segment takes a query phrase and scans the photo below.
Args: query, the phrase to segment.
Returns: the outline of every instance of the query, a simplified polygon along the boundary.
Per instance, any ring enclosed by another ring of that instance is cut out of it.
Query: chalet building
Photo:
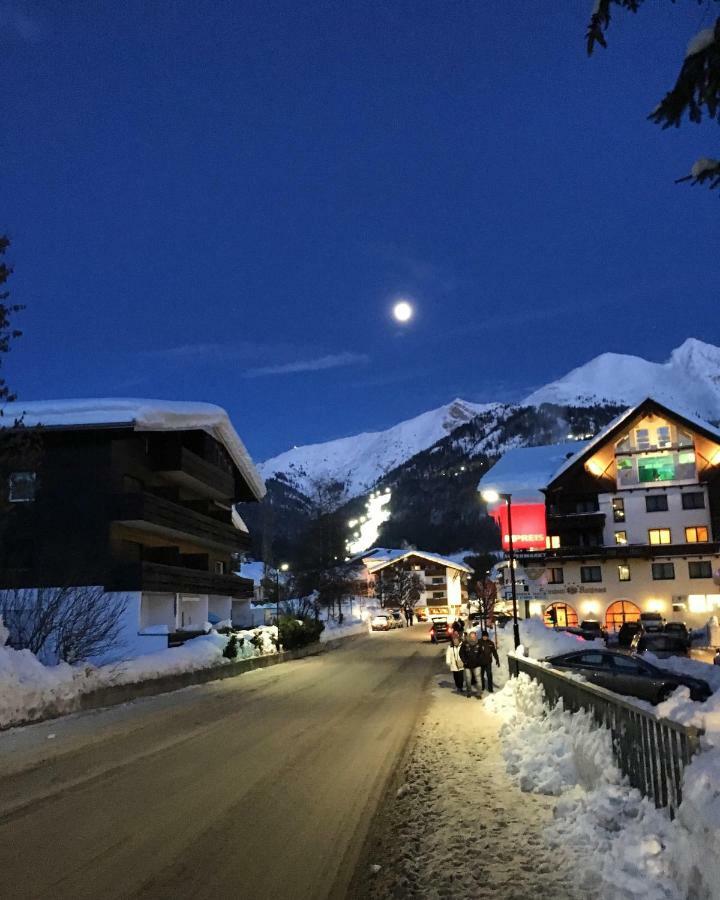
[[[517,570],[531,595],[532,612],[542,611],[548,621],[571,625],[585,618],[599,618],[611,632],[646,611],[657,611],[669,620],[685,621],[695,627],[703,625],[711,615],[720,614],[720,431],[707,422],[679,413],[649,398],[619,416],[590,441],[553,447],[526,448],[510,451],[481,480],[479,490],[493,489],[512,496],[513,537],[518,559]],[[500,525],[504,550],[508,549],[507,504],[501,500],[489,509]]]
[[[4,456],[6,500],[2,505],[2,551],[0,555],[0,589],[27,589],[75,586],[101,586],[108,595],[123,592],[127,602],[121,642],[122,655],[130,656],[166,647],[170,639],[203,630],[207,621],[231,620],[239,625],[249,621],[253,582],[232,574],[234,557],[251,546],[247,529],[235,510],[235,502],[261,500],[265,487],[225,411],[213,405],[135,400],[84,400],[16,404],[4,409],[6,422],[22,414],[32,450],[13,450],[13,428],[0,433],[11,453]]]
[[[382,600],[383,596],[383,584],[392,570],[399,568],[419,576],[422,587],[421,597],[415,606],[427,609],[428,615],[448,615],[453,618],[461,614],[462,608],[468,601],[467,578],[473,572],[468,566],[426,551],[376,548],[363,555],[362,560],[371,592]]]

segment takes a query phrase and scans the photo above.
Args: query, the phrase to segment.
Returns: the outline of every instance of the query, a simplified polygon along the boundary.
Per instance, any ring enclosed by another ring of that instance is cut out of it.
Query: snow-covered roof
[[[666,412],[669,416],[678,418],[699,429],[720,443],[720,430],[710,423],[692,413],[677,409],[673,409],[651,397],[647,397],[641,402],[629,408],[609,422],[595,437],[585,444],[581,456],[586,457],[597,447],[604,443],[607,437],[627,421],[628,422],[637,414],[641,408],[649,404]],[[570,468],[578,460],[570,457],[552,476],[546,483],[553,481]]]
[[[472,569],[464,564],[443,556],[425,551],[409,549],[393,549],[377,548],[363,555],[363,561],[370,572],[375,572],[393,563],[410,556],[416,556],[444,566],[468,573],[472,573]]]
[[[235,430],[225,410],[213,404],[188,402],[123,398],[54,400],[10,403],[3,408],[3,418],[9,423],[22,417],[24,425],[61,429],[86,426],[111,427],[131,427],[136,431],[204,430],[223,445],[258,500],[264,496],[266,491],[264,483],[240,437]]]
[[[568,465],[576,456],[587,448],[589,442],[581,441],[574,441],[560,444],[531,447],[520,447],[509,450],[482,478],[477,486],[479,491],[492,489],[502,493],[512,494],[513,501],[544,501],[542,490],[564,466]]]

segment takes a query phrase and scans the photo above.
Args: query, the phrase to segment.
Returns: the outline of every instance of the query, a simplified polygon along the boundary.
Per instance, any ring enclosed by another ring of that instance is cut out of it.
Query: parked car
[[[659,658],[666,658],[670,656],[689,656],[689,646],[686,640],[681,636],[663,632],[640,632],[633,638],[631,649],[635,652],[642,653],[649,651]]]
[[[393,609],[389,611],[393,619],[394,627],[399,628],[405,627],[405,622],[403,614],[399,611],[401,610]]]
[[[414,612],[415,616],[418,622],[425,622],[428,618],[426,608],[420,607],[415,607]]]
[[[643,612],[640,616],[640,622],[644,631],[651,633],[662,632],[665,625],[665,621],[661,614],[657,612]]]
[[[400,627],[397,623],[391,611],[388,610],[382,613],[375,614],[370,621],[370,627],[372,631],[388,631]]]
[[[688,649],[690,649],[692,642],[692,636],[685,622],[667,622],[664,629],[664,633],[678,637],[684,640]]]
[[[662,669],[634,654],[608,650],[587,649],[547,658],[546,662],[560,670],[580,674],[589,682],[618,693],[637,697],[655,704],[664,700],[679,686],[689,687],[691,699],[699,701],[705,700],[713,693],[706,681],[681,674]]]
[[[619,647],[629,649],[635,636],[638,632],[642,632],[643,628],[640,621],[625,621],[622,625],[618,632],[617,642]]]
[[[433,618],[430,630],[430,639],[432,643],[436,643],[442,641],[450,640],[452,628],[447,619],[437,618]]]
[[[579,628],[580,634],[585,640],[604,639],[606,636],[606,632],[598,620],[591,620],[589,619],[581,621]]]

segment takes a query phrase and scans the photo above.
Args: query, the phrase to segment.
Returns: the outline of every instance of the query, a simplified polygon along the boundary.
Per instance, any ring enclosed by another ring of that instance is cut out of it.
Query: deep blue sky
[[[672,184],[699,155],[717,155],[718,130],[712,123],[665,133],[644,118],[674,81],[686,42],[712,15],[692,2],[649,4],[637,15],[618,13],[609,34],[610,48],[586,59],[583,38],[591,0],[328,2],[205,0],[96,2],[0,0],[0,229],[12,235],[13,299],[26,304],[22,337],[7,361],[7,377],[23,399],[116,395],[205,400],[225,405],[254,456],[261,459],[289,446],[387,426],[459,395],[471,400],[514,399],[607,349],[661,360],[688,335],[717,343],[719,197],[702,189]],[[387,314],[397,294],[415,298],[418,318],[400,335]]]

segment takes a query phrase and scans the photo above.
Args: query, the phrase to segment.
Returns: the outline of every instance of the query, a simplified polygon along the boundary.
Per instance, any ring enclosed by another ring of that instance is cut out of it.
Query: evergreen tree
[[[671,127],[679,127],[686,113],[691,122],[699,124],[704,114],[717,121],[720,110],[720,16],[714,24],[702,30],[691,40],[675,84],[647,118],[664,129]],[[590,56],[597,45],[607,47],[605,34],[610,24],[613,8],[618,7],[636,13],[644,0],[597,0],[587,31],[587,51]],[[706,184],[711,188],[720,188],[720,159],[702,158],[695,162],[689,175],[679,178],[678,182],[689,181],[694,184]],[[717,5],[718,0],[711,0],[712,5]]]

